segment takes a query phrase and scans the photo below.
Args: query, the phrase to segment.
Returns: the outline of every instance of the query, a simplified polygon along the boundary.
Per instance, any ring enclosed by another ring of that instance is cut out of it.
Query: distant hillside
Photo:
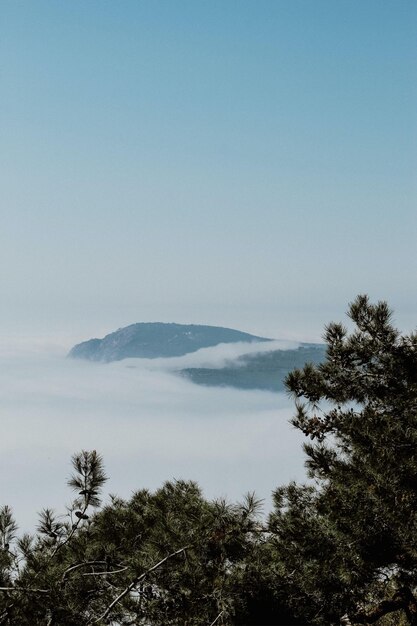
[[[171,323],[137,323],[118,330],[100,339],[95,338],[78,344],[72,348],[68,356],[72,358],[109,362],[135,357],[149,358],[181,356],[205,348],[224,343],[269,341],[269,339],[256,336],[232,329],[214,326],[177,324]]]
[[[267,342],[272,340],[231,329],[212,326],[165,323],[137,323],[108,334],[102,339],[91,339],[73,347],[68,356],[74,358],[106,362],[117,361],[127,358],[179,357],[203,348],[213,347],[219,344],[242,342],[248,343],[259,342]],[[177,373],[197,384],[209,386],[218,386],[271,391],[284,391],[284,377],[295,368],[302,368],[306,362],[319,363],[325,359],[325,346],[321,344],[302,344],[294,349],[276,349],[244,354],[236,358],[223,367],[192,367],[178,370]]]
[[[254,389],[272,391],[285,391],[284,380],[287,374],[295,368],[302,368],[307,362],[314,363],[319,363],[324,360],[326,347],[320,344],[303,344],[298,349],[276,350],[269,352],[243,355],[237,359],[232,364],[220,369],[208,368],[189,368],[181,370],[181,374],[195,383],[210,386],[217,386],[232,387],[242,389]]]

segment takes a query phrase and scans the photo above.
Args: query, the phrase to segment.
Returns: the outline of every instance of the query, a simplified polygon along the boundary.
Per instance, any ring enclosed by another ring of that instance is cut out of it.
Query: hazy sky
[[[170,321],[221,324],[275,337],[317,339],[325,322],[342,317],[348,303],[360,291],[389,301],[396,311],[396,320],[404,330],[417,326],[416,108],[417,3],[413,0],[170,0],[152,1],[2,0],[0,7],[0,82],[2,219],[0,233],[1,335],[55,335],[80,340],[137,321]]]

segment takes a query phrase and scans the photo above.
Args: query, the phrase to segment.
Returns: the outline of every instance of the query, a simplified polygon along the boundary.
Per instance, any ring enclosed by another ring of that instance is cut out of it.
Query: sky
[[[73,344],[136,322],[156,321],[221,325],[286,341],[319,341],[326,322],[343,319],[348,304],[359,292],[388,301],[395,311],[394,321],[404,332],[417,328],[416,114],[417,4],[412,0],[55,0],[1,0],[0,5],[0,187],[1,191],[0,266],[0,503],[12,505],[22,530],[34,529],[34,512],[47,505],[61,510],[71,496],[65,485],[73,452],[94,448],[103,454],[110,481],[104,490],[128,497],[135,488],[157,488],[165,479],[197,479],[207,496],[237,499],[252,489],[269,504],[272,489],[292,479],[305,479],[300,433],[291,428],[292,401],[284,394],[199,387],[175,375],[175,368],[192,364],[221,364],[237,355],[241,348],[224,346],[171,361],[101,364],[64,359]]]
[[[398,326],[406,331],[416,328],[417,310],[416,114],[417,4],[411,0],[171,0],[150,1],[4,0],[0,3],[0,125],[1,138],[0,323],[2,340],[33,340],[69,348],[73,343],[141,320],[218,324],[282,339],[319,340],[325,323],[343,318],[348,303],[360,292],[390,302]]]

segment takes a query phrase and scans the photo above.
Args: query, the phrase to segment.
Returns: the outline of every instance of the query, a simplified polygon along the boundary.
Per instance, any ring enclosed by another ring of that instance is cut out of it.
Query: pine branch
[[[0,545],[2,549],[8,550],[10,544],[15,538],[18,527],[13,517],[12,509],[6,505],[0,508]]]

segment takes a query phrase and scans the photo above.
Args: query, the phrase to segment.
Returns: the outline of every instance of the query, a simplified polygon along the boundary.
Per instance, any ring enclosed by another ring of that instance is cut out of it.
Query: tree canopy
[[[229,504],[223,500],[206,501],[196,483],[183,481],[167,482],[154,493],[142,488],[127,501],[113,496],[108,504],[100,508],[100,490],[106,478],[101,457],[95,452],[83,451],[72,458],[74,472],[68,483],[76,495],[66,514],[60,517],[47,508],[41,511],[36,536],[16,537],[17,526],[7,505],[0,511],[0,624],[65,626],[99,624],[193,625],[255,623],[253,614],[263,614],[262,623],[291,623],[292,617],[281,604],[276,593],[267,594],[260,584],[261,556],[264,533],[258,514],[260,502],[249,493],[241,504]],[[254,589],[250,588],[248,580],[256,581]]]

